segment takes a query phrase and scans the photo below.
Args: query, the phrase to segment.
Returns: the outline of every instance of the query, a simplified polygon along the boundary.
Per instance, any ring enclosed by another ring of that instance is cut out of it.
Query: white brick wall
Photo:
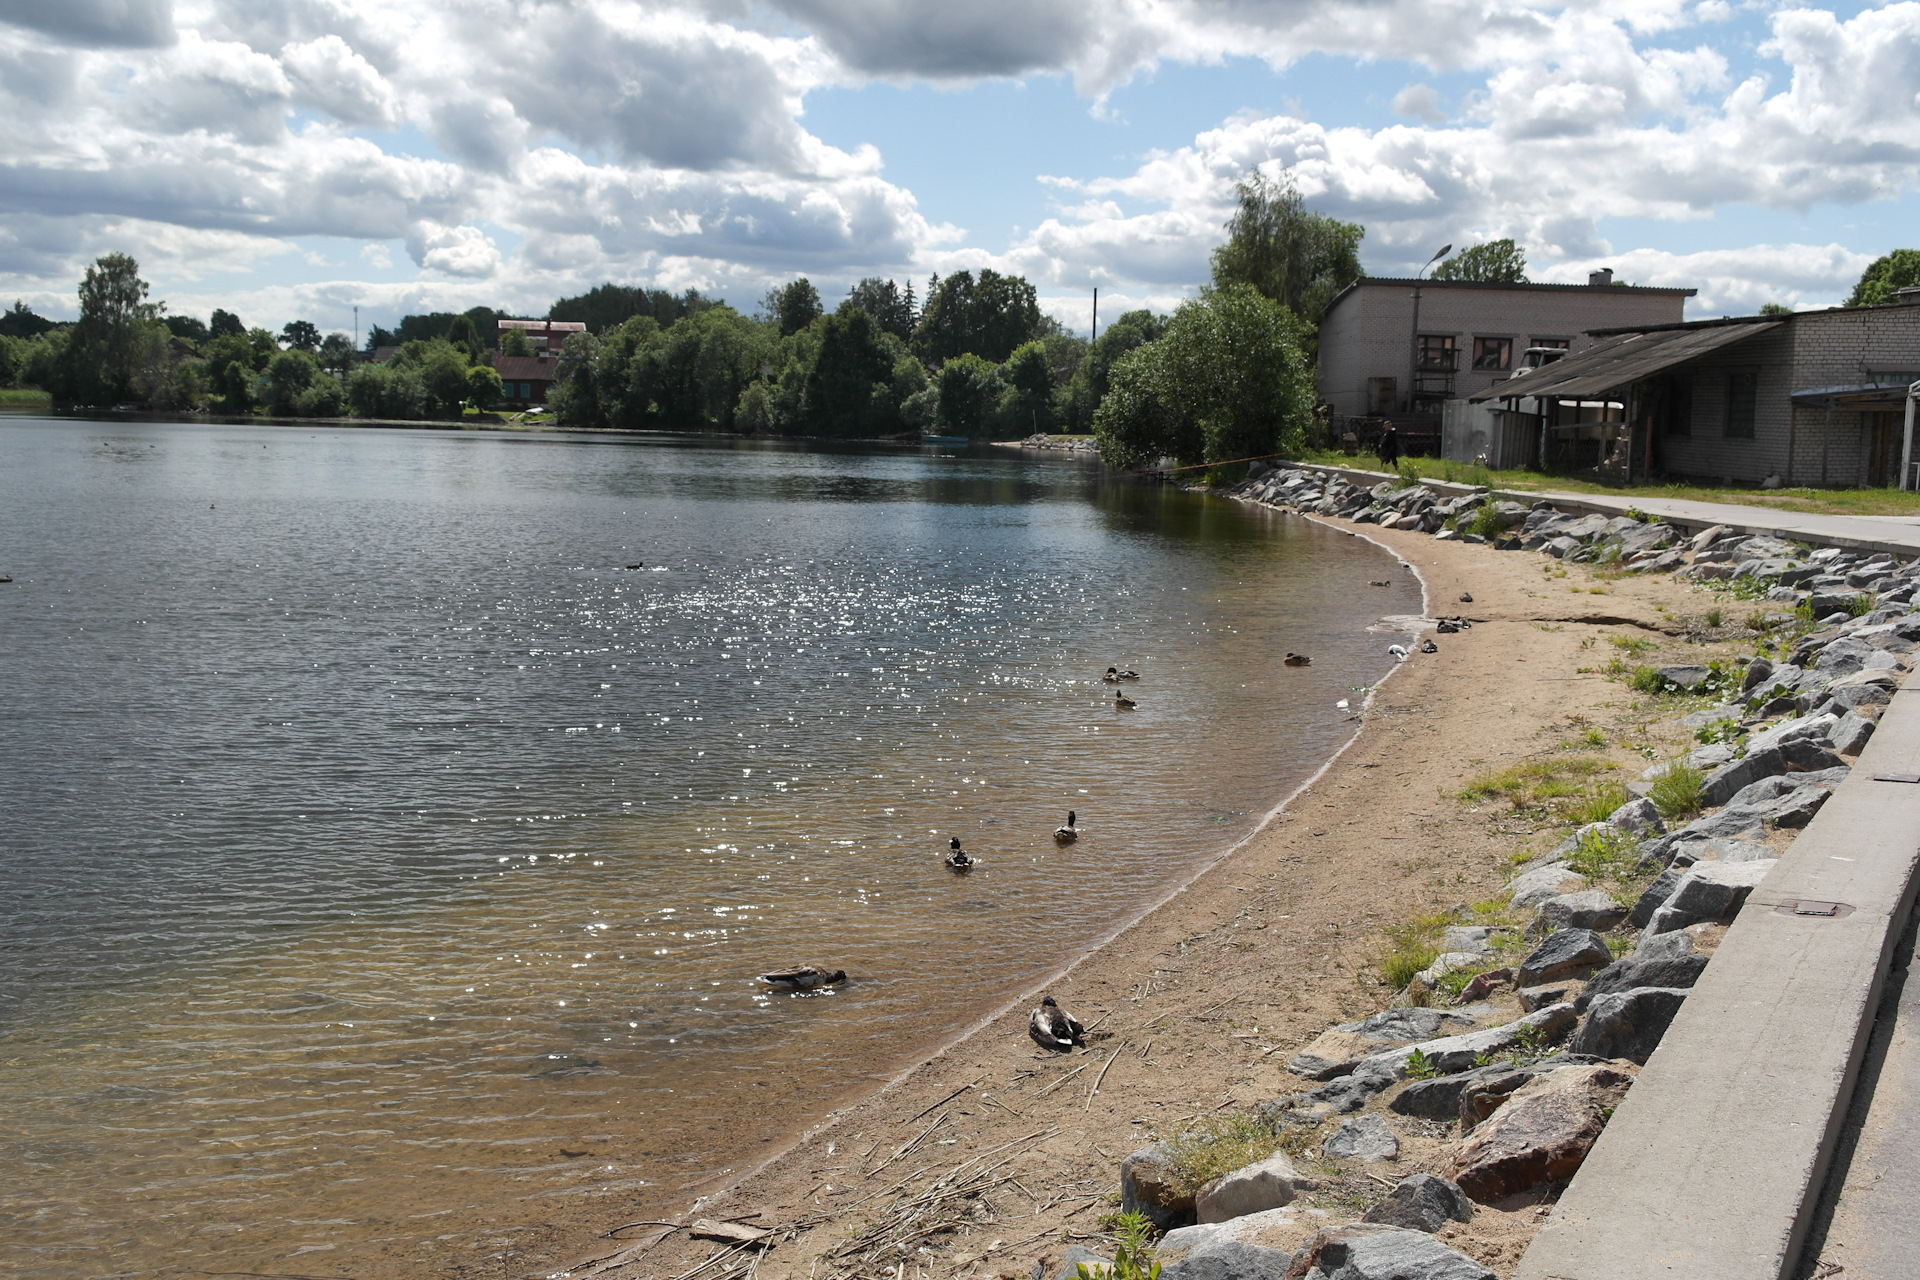
[[[1585,332],[1594,329],[1677,323],[1683,319],[1684,292],[1574,286],[1506,287],[1427,282],[1421,286],[1419,333],[1454,335],[1458,352],[1453,396],[1463,398],[1508,376],[1508,372],[1477,372],[1470,369],[1474,337],[1511,338],[1515,364],[1526,347],[1543,338],[1570,339],[1573,352],[1592,344]],[[1414,346],[1413,283],[1363,280],[1331,309],[1321,326],[1318,375],[1319,395],[1343,414],[1366,414],[1369,378],[1393,377],[1403,406],[1409,390]]]

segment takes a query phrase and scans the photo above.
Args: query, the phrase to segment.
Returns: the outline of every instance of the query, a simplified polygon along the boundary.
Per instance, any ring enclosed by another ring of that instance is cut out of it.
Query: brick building
[[[1362,277],[1330,303],[1319,329],[1318,395],[1340,415],[1423,419],[1436,431],[1443,403],[1470,395],[1509,377],[1531,347],[1580,351],[1592,343],[1590,330],[1680,322],[1692,290],[1614,285],[1611,270],[1592,273],[1588,285],[1490,283]]]
[[[546,403],[556,377],[557,360],[566,336],[587,330],[583,323],[542,320],[500,319],[497,324],[500,331],[519,330],[527,339],[535,352],[530,356],[493,355],[493,364],[503,382],[503,400],[508,408],[522,408]]]
[[[1471,405],[1498,406],[1503,426],[1537,440],[1549,461],[1562,466],[1607,466],[1629,478],[1669,475],[1784,485],[1877,486],[1899,484],[1907,387],[1920,377],[1920,288],[1887,305],[1595,330],[1593,346],[1543,369],[1475,391],[1466,398]]]

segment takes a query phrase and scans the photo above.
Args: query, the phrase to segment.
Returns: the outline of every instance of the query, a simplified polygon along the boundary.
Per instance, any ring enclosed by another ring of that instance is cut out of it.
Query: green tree
[[[940,423],[952,435],[979,436],[986,434],[990,411],[998,399],[1001,388],[997,366],[972,352],[948,358],[936,377]]]
[[[215,338],[232,335],[237,336],[246,333],[246,328],[236,314],[217,308],[212,313],[209,327],[210,335]]]
[[[466,351],[443,338],[416,340],[403,344],[393,363],[398,369],[410,371],[417,377],[426,394],[428,411],[442,417],[459,418],[468,393]]]
[[[1226,225],[1229,239],[1212,253],[1213,284],[1219,289],[1243,284],[1278,302],[1311,325],[1317,325],[1332,299],[1362,274],[1357,251],[1365,232],[1362,226],[1309,212],[1290,178],[1277,182],[1258,171],[1237,185],[1238,209]]]
[[[823,310],[818,291],[806,277],[800,277],[785,286],[770,291],[764,305],[768,315],[777,320],[781,336],[786,337],[806,328],[822,315]]]
[[[591,334],[601,337],[631,318],[648,316],[661,328],[669,327],[679,320],[716,304],[692,288],[679,295],[662,290],[607,283],[596,287],[585,294],[556,300],[547,314],[551,320],[584,323]],[[769,305],[768,315],[777,315],[777,309]]]
[[[1177,309],[1161,339],[1126,354],[1110,371],[1108,394],[1094,417],[1102,458],[1114,467],[1138,467],[1166,455],[1185,463],[1218,462],[1296,451],[1303,445],[1314,411],[1315,387],[1305,327],[1286,307],[1245,285],[1209,289]]]
[[[343,375],[354,365],[355,355],[351,338],[346,333],[336,332],[328,335],[320,345],[318,354],[321,366],[334,373]]]
[[[1135,310],[1121,315],[1088,346],[1085,356],[1078,364],[1067,387],[1063,412],[1065,424],[1070,431],[1084,433],[1090,431],[1098,408],[1107,392],[1110,372],[1114,364],[1129,352],[1160,338],[1165,332],[1168,320],[1145,310]]]
[[[38,315],[21,300],[16,299],[12,307],[0,315],[0,336],[28,339],[34,338],[56,327],[54,322]]]
[[[1877,259],[1867,267],[1845,305],[1851,307],[1886,304],[1897,301],[1897,290],[1920,285],[1920,249],[1897,249]]]
[[[227,414],[250,413],[256,401],[254,351],[244,332],[236,333],[229,331],[210,339],[204,351],[204,368],[208,388],[218,400],[218,409]]]
[[[1004,389],[997,415],[1004,430],[1018,435],[1051,431],[1053,427],[1054,374],[1045,342],[1033,341],[1016,348],[1001,367],[1000,376]]]
[[[911,281],[903,289],[891,279],[863,278],[850,291],[849,301],[867,313],[882,330],[904,341],[910,340],[919,317]]]
[[[870,414],[877,390],[885,397],[894,363],[881,340],[882,332],[870,314],[850,299],[821,323],[819,345],[805,383],[805,428],[810,434],[843,436],[863,434],[875,429]]]
[[[80,315],[72,338],[55,369],[51,392],[56,401],[70,404],[109,405],[136,397],[135,375],[149,369],[156,358],[164,359],[166,328],[157,321],[163,305],[147,301],[149,286],[138,274],[138,263],[130,256],[117,252],[103,255],[87,268],[78,288]],[[158,357],[149,330],[157,331],[162,340]]]
[[[477,364],[467,370],[467,403],[482,414],[489,411],[501,400],[503,393],[503,383],[498,373],[491,365]]]
[[[296,412],[296,400],[318,378],[325,377],[316,356],[297,347],[280,352],[271,359],[266,370],[267,395],[269,412],[288,417]]]
[[[925,305],[912,339],[915,352],[935,365],[963,354],[973,353],[996,365],[1005,361],[1014,349],[1038,336],[1043,323],[1033,286],[1022,277],[1002,275],[984,268],[976,279],[970,271],[960,271],[940,280],[937,276],[930,280]]]
[[[308,353],[317,352],[321,341],[321,334],[317,326],[307,320],[296,320],[286,323],[278,339],[290,348]]]
[[[1510,238],[1503,238],[1468,248],[1443,260],[1431,275],[1434,279],[1467,281],[1485,283],[1527,283],[1526,262],[1523,250]]]
[[[501,355],[519,357],[532,357],[535,353],[533,346],[521,329],[508,329],[501,332],[499,350]]]
[[[478,362],[489,348],[483,341],[471,315],[461,315],[454,318],[447,329],[446,338],[451,344],[462,349],[470,362]]]
[[[398,361],[388,364],[368,363],[356,368],[347,383],[347,402],[356,415],[368,418],[416,420],[426,415],[430,399],[428,391],[416,367],[398,365]]]
[[[1793,308],[1783,304],[1770,302],[1760,306],[1759,313],[1764,316],[1786,317],[1794,314]]]
[[[170,315],[162,317],[162,322],[172,336],[194,344],[204,343],[211,335],[207,324],[195,317],[183,315]]]

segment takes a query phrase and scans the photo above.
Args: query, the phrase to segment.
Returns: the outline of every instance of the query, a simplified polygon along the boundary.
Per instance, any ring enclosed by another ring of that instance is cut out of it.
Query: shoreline
[[[1227,1103],[1251,1104],[1289,1090],[1279,1050],[1302,1043],[1334,1020],[1383,1006],[1386,996],[1367,982],[1368,955],[1377,949],[1374,922],[1390,924],[1433,902],[1432,886],[1418,884],[1422,858],[1391,882],[1359,894],[1317,893],[1366,863],[1359,845],[1414,840],[1412,832],[1301,848],[1334,832],[1309,830],[1369,771],[1390,763],[1432,703],[1478,703],[1464,672],[1447,670],[1446,655],[1477,656],[1479,673],[1505,682],[1516,663],[1552,659],[1557,672],[1535,683],[1525,717],[1533,733],[1553,728],[1565,707],[1560,684],[1580,638],[1570,628],[1624,625],[1665,632],[1672,626],[1653,606],[1686,595],[1684,585],[1650,578],[1615,584],[1635,607],[1606,613],[1548,608],[1545,593],[1530,590],[1540,575],[1539,558],[1435,541],[1421,534],[1359,528],[1337,519],[1315,522],[1373,543],[1415,572],[1428,616],[1468,578],[1473,579],[1475,621],[1507,644],[1479,631],[1449,641],[1441,659],[1415,659],[1378,682],[1358,712],[1359,728],[1314,774],[1280,801],[1251,832],[1110,931],[1025,996],[985,1012],[936,1051],[794,1137],[782,1150],[689,1205],[689,1215],[751,1215],[756,1223],[785,1226],[795,1238],[766,1254],[758,1273],[770,1277],[837,1274],[815,1263],[841,1223],[872,1212],[885,1187],[836,1188],[835,1178],[860,1183],[881,1171],[849,1173],[838,1141],[848,1138],[873,1153],[913,1136],[933,1111],[950,1134],[978,1130],[978,1139],[960,1150],[1025,1142],[1017,1163],[1066,1163],[1054,1173],[1021,1173],[1022,1185],[1071,1183],[1092,1188],[1091,1194],[1023,1216],[1016,1214],[970,1259],[957,1254],[924,1274],[1026,1275],[1036,1261],[1058,1257],[1061,1239],[1091,1238],[1096,1217],[1084,1213],[1113,1187],[1118,1157],[1142,1143],[1154,1126],[1141,1117],[1110,1114],[1135,1065],[1118,1066],[1130,1030],[1147,1033],[1142,1062],[1163,1039],[1154,1029],[1171,1016],[1186,1059],[1179,1068],[1188,1098],[1226,1093]],[[1246,926],[1291,934],[1256,961],[1287,951],[1289,991],[1251,989],[1240,963],[1237,990],[1208,1007],[1175,976],[1200,940],[1234,949],[1231,932],[1255,906],[1265,918]],[[1459,843],[1483,846],[1464,857],[1455,852],[1454,895],[1481,898],[1504,882],[1513,840],[1468,832],[1468,815],[1430,812],[1451,800],[1424,800],[1425,789],[1388,810],[1373,804],[1370,825],[1414,827],[1430,837],[1436,824]],[[1103,1036],[1075,1064],[1037,1054],[1026,1040],[1020,1011],[1044,988],[1053,988],[1095,1030],[1110,1018],[1119,1047]],[[671,1234],[665,1239],[581,1249],[566,1270],[574,1275],[676,1275],[709,1256],[709,1247]],[[1192,1043],[1198,1031],[1222,1032],[1220,1006],[1265,1001],[1251,1032],[1222,1050]],[[1312,863],[1304,883],[1286,885],[1288,897],[1236,898],[1257,890],[1232,880],[1274,880],[1288,864]],[[1443,750],[1444,762],[1418,761],[1457,789],[1469,752]],[[1061,1089],[1088,1067],[1115,1084]],[[907,1150],[881,1166],[897,1175],[925,1155]],[[1100,969],[1141,970],[1126,992]],[[1527,735],[1507,733],[1509,759],[1524,742]],[[1596,678],[1591,683],[1617,701],[1620,690]],[[1304,914],[1333,938],[1294,922]],[[856,1191],[861,1198],[836,1206],[831,1197]],[[1230,926],[1218,923],[1227,906],[1239,907]],[[1025,1133],[1055,1112],[1054,1128]],[[1124,1025],[1165,1008],[1143,1028]],[[983,1105],[972,1100],[991,1090],[999,1095]],[[1071,1139],[1058,1125],[1083,1125]],[[1286,1031],[1260,1031],[1278,1022]]]

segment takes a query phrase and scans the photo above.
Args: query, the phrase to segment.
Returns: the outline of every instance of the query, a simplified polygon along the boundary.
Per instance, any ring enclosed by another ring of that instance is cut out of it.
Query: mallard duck
[[[1043,998],[1039,1006],[1032,1010],[1029,1021],[1029,1034],[1032,1039],[1046,1049],[1057,1052],[1068,1052],[1083,1039],[1085,1028],[1050,995]]]
[[[1103,682],[1111,684],[1118,683],[1121,678],[1117,667],[1110,666],[1102,677]]]
[[[1404,661],[1409,657],[1409,652],[1404,646],[1397,644],[1389,646],[1387,651],[1389,655],[1395,657],[1397,661]]]
[[[1309,656],[1288,651],[1283,658],[1283,665],[1291,667],[1303,667],[1311,664],[1311,660]]]
[[[1462,592],[1458,598],[1460,603],[1471,603],[1475,600],[1470,592]]]
[[[812,965],[804,965],[787,970],[761,975],[763,981],[780,990],[797,991],[807,991],[843,983],[847,976],[844,970],[828,970]]]
[[[1429,654],[1437,652],[1438,648],[1437,644],[1431,639],[1423,639],[1419,647],[1421,652]]]
[[[1123,681],[1136,681],[1141,678],[1138,673],[1130,669],[1124,669],[1117,672],[1117,679]]]
[[[1076,811],[1069,811],[1065,825],[1056,829],[1052,837],[1057,843],[1064,844],[1071,843],[1077,840],[1078,834],[1076,822],[1077,816]]]
[[[1118,709],[1127,710],[1134,709],[1137,705],[1135,700],[1127,696],[1122,692],[1116,689],[1114,705]]]
[[[980,861],[963,851],[959,837],[950,838],[949,850],[944,859],[944,863],[948,868],[957,872],[964,872]]]
[[[1435,629],[1437,633],[1444,634],[1454,634],[1458,633],[1460,629],[1456,624],[1444,618],[1438,621]]]

